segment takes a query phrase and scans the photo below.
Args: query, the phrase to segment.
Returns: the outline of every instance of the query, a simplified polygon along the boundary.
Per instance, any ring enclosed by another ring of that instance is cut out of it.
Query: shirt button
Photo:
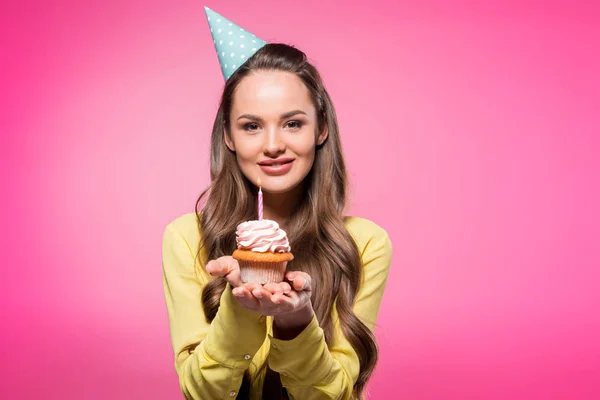
[[[233,397],[237,394],[236,393],[235,391],[231,391],[229,394],[230,397]]]
[[[259,319],[260,322],[264,322],[265,320],[265,316],[260,316]]]
[[[244,359],[246,360],[250,360],[251,356],[249,354],[245,354],[247,355],[244,355]]]

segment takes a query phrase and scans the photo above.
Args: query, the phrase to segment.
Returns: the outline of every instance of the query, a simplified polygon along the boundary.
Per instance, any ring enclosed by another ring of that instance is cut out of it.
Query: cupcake
[[[294,258],[292,254],[286,232],[280,228],[276,221],[264,220],[246,221],[237,226],[236,237],[237,248],[231,256],[239,262],[242,283],[257,283],[261,284],[282,282],[288,262]]]

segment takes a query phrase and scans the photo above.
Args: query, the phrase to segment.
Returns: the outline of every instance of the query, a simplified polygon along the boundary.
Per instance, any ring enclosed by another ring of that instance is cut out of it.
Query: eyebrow
[[[301,110],[295,110],[284,113],[280,116],[280,120],[283,120],[299,114],[307,115],[308,114]],[[259,122],[262,122],[263,120],[261,117],[249,114],[244,114],[239,117],[238,116],[238,120],[244,118]]]

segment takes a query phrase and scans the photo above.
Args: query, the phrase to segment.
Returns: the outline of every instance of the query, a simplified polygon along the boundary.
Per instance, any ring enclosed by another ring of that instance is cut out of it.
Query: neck
[[[286,227],[288,221],[300,202],[303,190],[302,185],[299,185],[291,191],[284,193],[279,193],[275,194],[266,192],[263,189],[263,208],[264,218],[275,221],[282,227]]]

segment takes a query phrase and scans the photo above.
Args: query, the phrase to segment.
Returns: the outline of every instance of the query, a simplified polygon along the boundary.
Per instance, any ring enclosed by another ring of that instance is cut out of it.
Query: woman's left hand
[[[261,287],[257,287],[251,288],[243,285],[233,289],[234,296],[242,297],[247,296],[249,291],[260,303],[261,314],[275,316],[283,316],[292,317],[296,313],[306,313],[309,308],[312,316],[311,293],[311,278],[307,273],[299,271],[292,271],[285,274],[285,278],[290,282],[272,283],[265,284]]]

